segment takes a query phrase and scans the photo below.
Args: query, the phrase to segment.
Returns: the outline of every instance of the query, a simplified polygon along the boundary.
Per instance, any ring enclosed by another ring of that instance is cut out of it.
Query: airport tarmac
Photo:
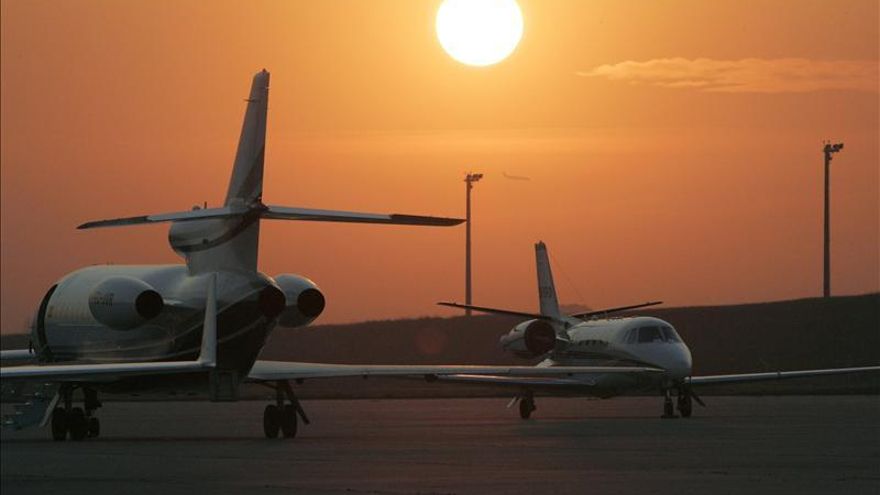
[[[367,494],[624,493],[777,494],[880,493],[880,396],[764,397],[706,397],[709,408],[697,408],[691,419],[660,419],[660,398],[622,398],[605,401],[561,398],[538,398],[538,409],[532,421],[520,421],[515,409],[505,409],[506,399],[330,400],[303,401],[312,421],[294,441],[261,439],[262,402],[217,403],[189,402],[108,402],[101,411],[102,437],[78,443],[49,441],[47,430],[3,431],[0,446],[0,484],[3,494],[56,493],[122,494],[267,493]]]

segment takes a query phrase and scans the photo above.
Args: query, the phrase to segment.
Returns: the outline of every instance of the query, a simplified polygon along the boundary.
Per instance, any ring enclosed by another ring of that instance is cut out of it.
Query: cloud
[[[765,59],[751,58],[736,60],[661,58],[642,62],[630,61],[604,65],[576,74],[586,77],[598,77],[635,84],[645,84],[670,88],[687,88],[710,92],[743,93],[798,93],[829,90],[878,91],[878,65],[876,61],[858,60],[822,61],[799,58]]]

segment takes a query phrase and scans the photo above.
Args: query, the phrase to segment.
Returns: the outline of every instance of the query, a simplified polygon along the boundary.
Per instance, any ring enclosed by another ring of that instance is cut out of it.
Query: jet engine
[[[291,274],[283,274],[274,278],[276,283],[284,293],[286,300],[286,305],[279,318],[279,325],[287,327],[298,327],[308,325],[322,313],[325,307],[325,299],[322,293],[312,281],[304,277]]]
[[[158,316],[164,308],[164,302],[162,296],[144,281],[135,278],[122,276],[114,276],[106,279],[97,285],[90,293],[88,299],[89,310],[94,318],[99,322],[111,328],[118,330],[126,330],[134,328]]]
[[[504,349],[511,351],[518,356],[526,358],[532,358],[544,355],[554,349],[557,343],[556,332],[552,324],[548,321],[536,319],[519,324],[510,332],[501,338],[501,343]]]

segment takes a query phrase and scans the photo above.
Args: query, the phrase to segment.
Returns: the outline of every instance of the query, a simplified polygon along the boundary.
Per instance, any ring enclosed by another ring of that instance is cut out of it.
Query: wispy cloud
[[[736,60],[663,58],[639,62],[631,61],[603,65],[576,74],[586,77],[599,77],[636,84],[644,84],[672,88],[687,88],[710,92],[745,93],[797,93],[828,90],[880,91],[878,87],[878,61],[860,60],[822,61],[799,58],[765,59],[751,58]]]

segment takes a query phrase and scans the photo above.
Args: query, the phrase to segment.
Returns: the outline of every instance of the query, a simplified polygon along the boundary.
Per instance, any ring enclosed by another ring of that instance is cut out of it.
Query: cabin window
[[[650,343],[665,342],[665,339],[662,334],[659,327],[653,326],[639,328],[638,337],[638,343]]]
[[[681,339],[673,328],[669,326],[664,326],[660,328],[667,342],[674,343],[680,343]]]

